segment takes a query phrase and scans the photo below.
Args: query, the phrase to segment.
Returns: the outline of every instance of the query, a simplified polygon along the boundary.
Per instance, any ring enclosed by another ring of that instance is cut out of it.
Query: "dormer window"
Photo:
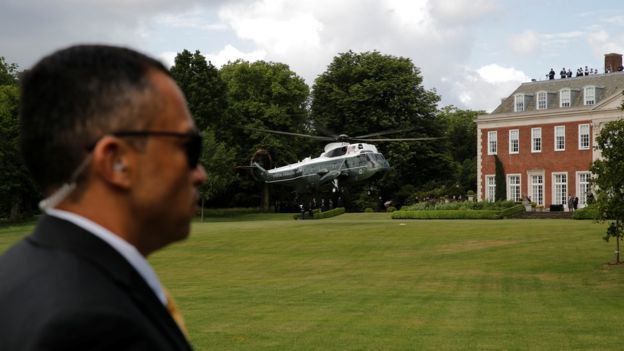
[[[594,105],[596,102],[596,91],[595,86],[588,86],[584,88],[584,105]]]
[[[537,98],[536,96],[537,101],[536,105],[538,110],[545,109],[547,108],[547,95],[548,95],[546,91],[539,91],[541,92],[537,92]]]
[[[525,95],[523,94],[516,94],[514,98],[514,112],[521,112],[525,111]]]
[[[565,88],[560,90],[560,107],[570,107],[571,105],[571,91],[569,88]]]

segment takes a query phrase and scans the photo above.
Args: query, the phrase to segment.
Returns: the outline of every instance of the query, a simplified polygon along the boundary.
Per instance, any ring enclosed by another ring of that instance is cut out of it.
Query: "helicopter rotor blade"
[[[404,141],[426,141],[443,139],[444,138],[434,137],[422,137],[418,138],[383,138],[369,139],[355,138],[351,138],[351,140],[353,140],[365,142],[383,142]]]
[[[404,132],[406,132],[416,129],[412,127],[413,128],[396,129],[383,131],[381,132],[374,133],[363,135],[353,137],[353,139],[364,139],[376,136],[380,136],[384,135],[393,134]]]
[[[332,140],[338,140],[339,136],[340,135],[334,132],[330,129],[326,127],[324,127],[315,123],[314,125],[313,123],[313,127],[322,134],[328,137],[332,138]]]
[[[284,135],[302,137],[318,140],[328,141],[332,141],[336,139],[326,136],[318,136],[306,134],[297,133],[291,132],[287,132],[274,130],[257,128],[249,127],[244,127],[244,129],[257,131],[262,132],[277,134]]]

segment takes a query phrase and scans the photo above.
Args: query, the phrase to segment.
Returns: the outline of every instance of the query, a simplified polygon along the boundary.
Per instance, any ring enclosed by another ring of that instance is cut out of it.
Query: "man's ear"
[[[93,167],[95,175],[104,181],[114,186],[125,189],[129,188],[131,184],[131,180],[129,172],[131,168],[130,163],[132,160],[130,156],[131,149],[128,144],[124,142],[120,139],[113,136],[104,136],[96,145],[93,151]]]

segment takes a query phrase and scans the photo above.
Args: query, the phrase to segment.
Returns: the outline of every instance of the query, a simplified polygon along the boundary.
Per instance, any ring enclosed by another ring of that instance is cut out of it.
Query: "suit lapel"
[[[102,272],[128,293],[139,308],[169,339],[176,348],[182,350],[192,350],[187,340],[165,307],[137,271],[114,249],[104,241],[80,227],[69,222],[52,216],[42,216],[34,232],[27,240],[38,246],[45,246],[67,251],[95,264]]]

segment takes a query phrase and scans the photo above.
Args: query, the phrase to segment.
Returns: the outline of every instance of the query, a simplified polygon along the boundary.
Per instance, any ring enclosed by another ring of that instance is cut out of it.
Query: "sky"
[[[312,88],[316,77],[325,71],[335,56],[346,51],[363,52],[376,50],[384,54],[409,58],[421,71],[426,89],[435,89],[441,97],[439,107],[454,105],[463,109],[491,111],[523,82],[533,79],[542,80],[551,67],[558,73],[563,68],[592,67],[603,71],[605,53],[624,53],[624,2],[617,0],[589,1],[431,0],[177,0],[1,0],[0,5],[0,56],[24,69],[29,68],[43,56],[61,48],[80,43],[99,43],[128,46],[158,58],[172,66],[175,55],[185,49],[192,51],[198,50],[217,67],[240,58],[249,61],[261,60],[285,63]]]

